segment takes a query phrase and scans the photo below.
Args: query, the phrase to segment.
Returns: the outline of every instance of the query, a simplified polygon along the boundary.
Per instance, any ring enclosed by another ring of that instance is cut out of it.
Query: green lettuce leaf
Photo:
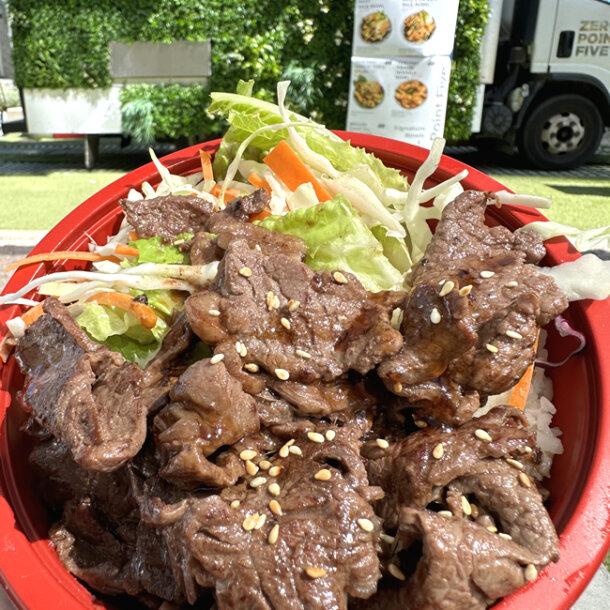
[[[181,251],[176,245],[170,244],[163,244],[160,236],[156,236],[148,239],[139,239],[134,241],[130,241],[129,245],[138,249],[139,255],[133,264],[151,263],[166,264],[188,264],[190,261],[188,253]],[[181,239],[186,241],[192,239],[193,235],[189,233],[176,236],[174,241]]]
[[[381,225],[377,225],[370,230],[375,237],[382,245],[384,254],[393,266],[397,268],[400,272],[405,273],[410,270],[413,264],[405,240],[387,235],[387,228]]]
[[[260,224],[268,229],[301,237],[309,248],[305,262],[315,270],[342,270],[355,274],[367,290],[375,292],[382,290],[402,289],[404,276],[390,262],[383,252],[383,247],[352,207],[345,197],[337,195],[333,200],[313,206],[292,211],[282,216],[271,216],[263,220]]]
[[[120,308],[92,303],[87,303],[82,311],[76,318],[76,322],[96,341],[106,345],[110,348],[123,354],[126,359],[134,361],[143,367],[152,358],[158,349],[163,338],[168,331],[168,325],[162,317],[158,315],[156,325],[151,329],[144,328],[136,317]]]
[[[283,122],[278,105],[251,96],[219,92],[211,92],[212,102],[208,108],[209,115],[224,115],[231,126],[221,144],[220,149],[221,156],[214,169],[225,170],[234,154],[238,144],[242,142],[251,134],[262,127]],[[297,113],[289,112],[289,120],[306,123],[315,129],[304,126],[296,127],[297,132],[304,138],[308,147],[313,151],[326,157],[338,171],[345,171],[364,165],[371,169],[383,187],[405,191],[408,187],[405,179],[398,170],[386,167],[378,158],[362,149],[354,147],[320,125]],[[264,153],[269,151],[281,141],[289,138],[287,129],[262,131],[253,139],[249,148],[256,148]]]

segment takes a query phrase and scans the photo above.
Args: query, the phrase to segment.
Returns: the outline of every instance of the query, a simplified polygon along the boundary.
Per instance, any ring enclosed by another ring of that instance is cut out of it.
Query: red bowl
[[[584,301],[571,304],[567,315],[574,326],[586,335],[587,348],[558,369],[550,371],[554,384],[557,413],[553,423],[563,430],[564,453],[555,459],[548,487],[551,493],[548,509],[560,535],[560,561],[545,568],[537,580],[496,604],[498,610],[533,608],[557,609],[570,607],[595,573],[610,545],[610,300],[596,302]],[[0,581],[17,607],[32,609],[63,608],[75,609],[104,607],[102,603],[63,568],[47,537],[48,522],[26,464],[28,438],[18,430],[24,415],[11,399],[20,388],[22,380],[14,360],[0,369]],[[118,228],[122,215],[118,202],[133,187],[138,188],[145,180],[155,186],[160,180],[153,163],[131,172],[95,194],[67,216],[34,248],[33,253],[60,250],[84,250],[92,237],[99,243]],[[388,165],[398,168],[411,178],[428,153],[425,149],[384,138],[338,131],[340,136],[375,154]],[[465,189],[497,191],[506,188],[493,179],[445,155],[427,188],[468,168],[469,175],[462,183]],[[215,152],[219,144],[218,140],[183,149],[161,160],[174,174],[188,174],[199,170],[199,149]],[[489,223],[503,224],[512,229],[545,218],[536,211],[516,206],[488,209]],[[5,292],[14,292],[33,278],[58,267],[47,263],[19,269],[8,283]],[[545,264],[557,264],[580,256],[562,238],[548,241]],[[562,354],[566,343],[550,327],[548,345],[551,354]],[[0,337],[6,332],[5,321],[20,312],[16,305],[0,310]]]

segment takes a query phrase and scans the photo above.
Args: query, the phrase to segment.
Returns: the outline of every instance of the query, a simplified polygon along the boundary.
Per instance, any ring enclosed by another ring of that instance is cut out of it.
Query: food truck
[[[490,0],[490,14],[481,51],[481,85],[478,108],[473,123],[474,139],[482,143],[491,139],[501,139],[512,147],[515,143],[529,164],[545,169],[569,169],[585,163],[598,149],[605,127],[610,127],[610,0]]]

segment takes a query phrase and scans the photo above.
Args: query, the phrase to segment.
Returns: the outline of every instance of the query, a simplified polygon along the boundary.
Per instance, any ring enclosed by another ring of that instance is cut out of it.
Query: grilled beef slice
[[[163,401],[171,383],[168,372],[174,359],[188,346],[192,337],[184,316],[179,318],[168,334],[156,359],[151,362],[148,369],[142,370],[135,363],[125,362],[120,354],[92,341],[73,319],[64,305],[51,296],[43,304],[44,315],[27,328],[24,337],[20,340],[16,353],[17,360],[26,378],[21,399],[24,407],[45,432],[58,438],[70,449],[76,462],[85,468],[96,471],[111,471],[119,467],[136,454],[143,445],[146,435],[146,418],[149,410]]]
[[[487,227],[484,223],[484,213],[490,194],[469,191],[459,196],[446,208],[424,257],[413,272],[413,288],[406,303],[401,328],[405,343],[400,353],[380,364],[379,372],[388,389],[405,398],[411,406],[419,408],[418,418],[454,425],[468,420],[479,405],[479,397],[501,393],[516,384],[534,358],[538,329],[564,310],[568,303],[552,279],[538,273],[534,267],[525,262],[538,260],[545,249],[532,235],[525,232],[514,234],[504,227]]]
[[[368,293],[351,274],[341,274],[338,282],[330,272],[315,273],[306,265],[281,254],[268,256],[249,248],[247,242],[238,240],[231,243],[219,267],[219,272],[212,289],[192,295],[186,302],[186,311],[192,328],[203,341],[215,346],[216,353],[234,354],[237,340],[243,344],[246,354],[237,369],[231,368],[232,374],[239,375],[244,363],[257,364],[273,375],[279,370],[287,372],[291,380],[307,383],[320,379],[329,381],[352,369],[364,374],[386,357],[400,350],[402,336],[389,325],[391,312],[404,297],[398,292]]]
[[[372,598],[357,606],[373,610],[433,609],[444,610],[482,610],[527,583],[526,566],[543,563],[539,554],[512,541],[501,537],[482,526],[462,516],[447,517],[431,511],[403,507],[399,514],[400,525],[396,537],[398,550],[406,549],[401,555],[414,552],[410,548],[413,543],[421,543],[422,553],[413,572],[404,583],[390,577],[383,580],[378,591]],[[409,574],[399,557],[391,560],[393,564],[398,565]],[[411,557],[406,565],[414,561]]]
[[[154,430],[159,448],[165,457],[165,462],[160,475],[180,487],[193,488],[202,486],[215,487],[224,487],[235,483],[239,475],[243,474],[243,463],[234,455],[226,452],[217,457],[215,463],[206,459],[222,447],[232,445],[242,438],[258,431],[259,423],[255,400],[243,391],[240,382],[230,376],[222,362],[213,364],[207,359],[196,362],[187,369],[170,391],[170,403],[154,418]]]

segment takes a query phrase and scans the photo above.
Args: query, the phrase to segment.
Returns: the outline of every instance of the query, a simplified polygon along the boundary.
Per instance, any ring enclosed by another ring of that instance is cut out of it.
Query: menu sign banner
[[[428,148],[433,139],[443,135],[451,65],[450,55],[453,48],[459,0],[356,0],[347,122],[348,130],[395,138]]]
[[[391,1],[357,0],[355,5],[354,28],[352,55],[359,57],[425,56],[450,55],[453,47],[458,6],[459,0],[397,0]]]
[[[391,59],[365,58],[352,58],[350,90],[347,124],[349,130],[395,138],[428,148],[432,139],[443,136],[451,62],[449,56],[436,57]]]

